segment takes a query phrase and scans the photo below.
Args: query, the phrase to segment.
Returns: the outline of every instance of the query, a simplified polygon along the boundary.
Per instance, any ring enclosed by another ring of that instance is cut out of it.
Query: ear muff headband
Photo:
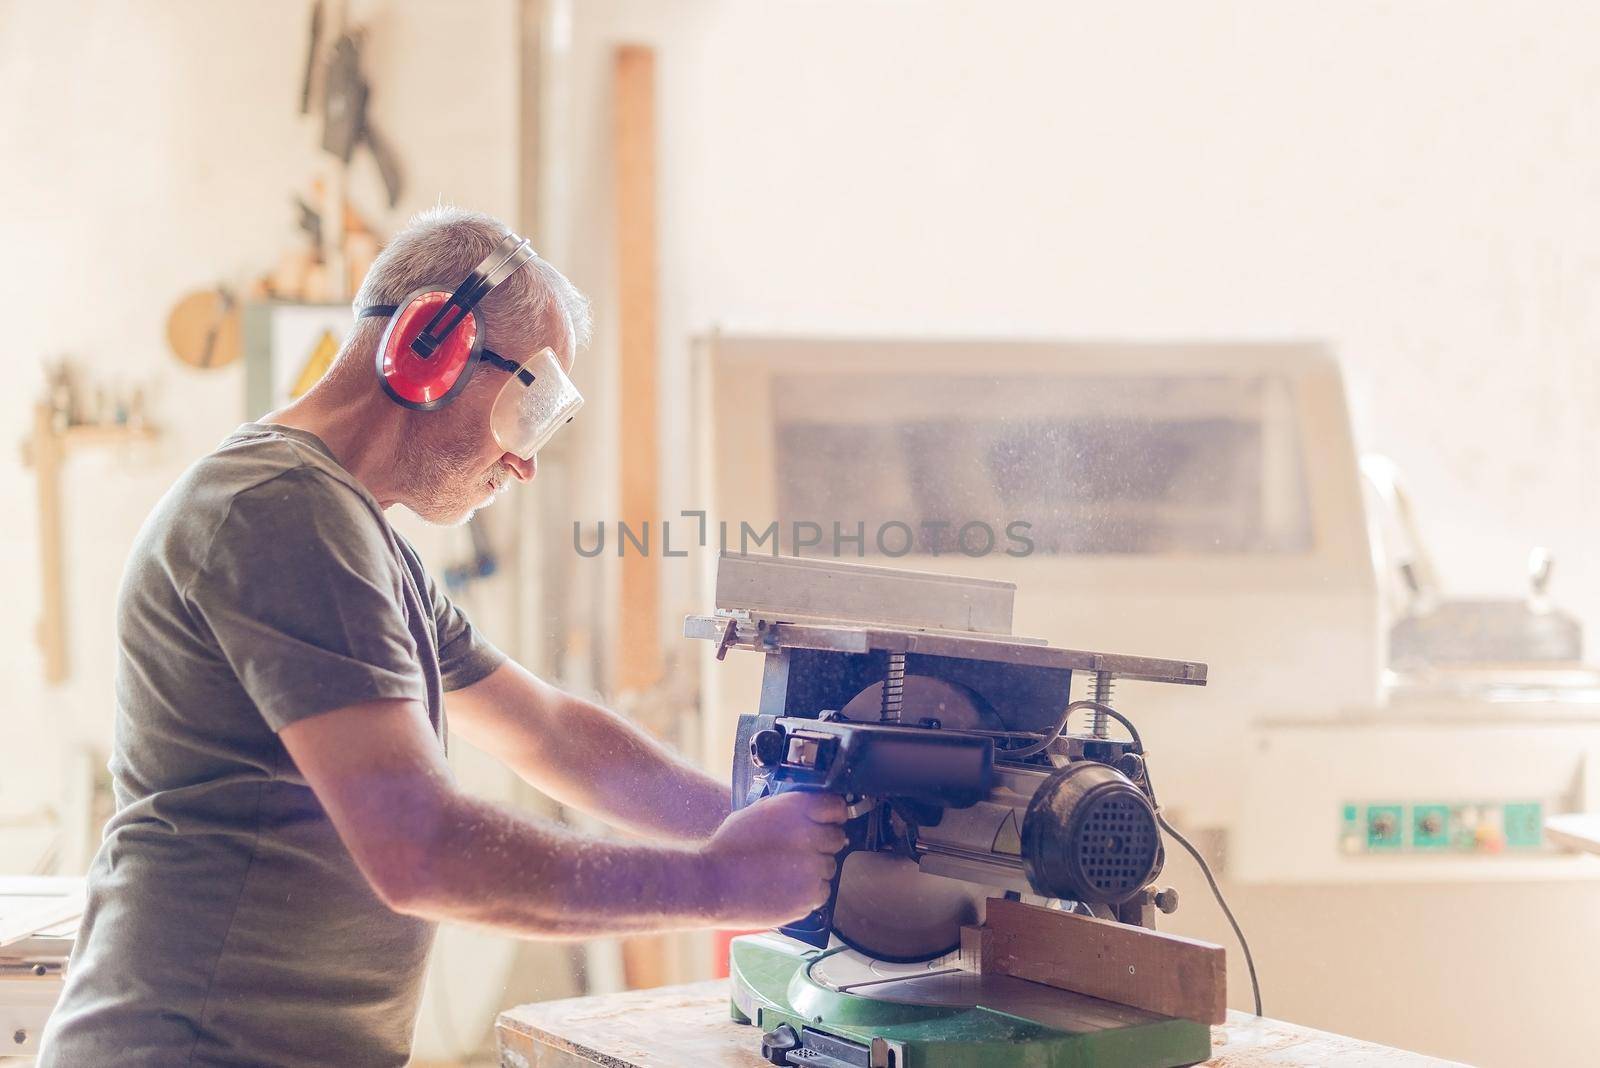
[[[534,252],[527,240],[509,233],[490,255],[481,262],[455,290],[411,343],[413,350],[423,357],[429,356],[490,291],[533,258]]]
[[[508,234],[452,292],[431,285],[412,292],[397,305],[373,305],[359,311],[358,317],[387,316],[390,320],[376,351],[376,372],[385,391],[396,403],[414,410],[432,411],[449,403],[464,389],[483,354],[482,322],[475,308],[490,292],[536,256],[529,242],[515,234]]]

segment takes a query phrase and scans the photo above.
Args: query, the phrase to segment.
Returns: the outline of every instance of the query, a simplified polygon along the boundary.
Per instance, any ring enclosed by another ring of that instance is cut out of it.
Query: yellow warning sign
[[[291,391],[291,398],[297,398],[309,391],[329,369],[338,351],[338,341],[330,330],[324,330],[314,346],[299,374]]]
[[[1007,814],[1006,818],[996,834],[992,848],[992,852],[1005,855],[1021,856],[1021,840],[1015,810],[1011,810]]]

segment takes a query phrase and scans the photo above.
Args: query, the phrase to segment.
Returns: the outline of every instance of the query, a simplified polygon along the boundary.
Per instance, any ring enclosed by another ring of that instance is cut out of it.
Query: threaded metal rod
[[[906,660],[906,654],[902,652],[891,652],[888,657],[888,670],[883,686],[880,721],[887,723],[899,723],[902,714]]]
[[[1111,705],[1114,679],[1110,672],[1095,672],[1093,684],[1093,700],[1100,704]],[[1098,739],[1108,738],[1109,733],[1109,718],[1103,710],[1096,709],[1094,713],[1093,734]]]

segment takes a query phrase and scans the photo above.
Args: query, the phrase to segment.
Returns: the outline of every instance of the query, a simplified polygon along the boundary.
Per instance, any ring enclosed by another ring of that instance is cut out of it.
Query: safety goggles
[[[497,396],[491,411],[490,424],[496,441],[501,450],[528,461],[573,417],[583,404],[582,396],[563,370],[552,349],[546,346],[520,365],[486,349],[480,354],[483,361],[510,374]]]

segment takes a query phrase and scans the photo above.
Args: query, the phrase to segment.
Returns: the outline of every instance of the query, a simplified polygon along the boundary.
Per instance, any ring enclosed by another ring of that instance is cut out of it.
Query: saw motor
[[[1016,739],[1003,732],[950,728],[937,721],[918,726],[853,723],[828,709],[813,717],[742,716],[734,756],[734,804],[738,807],[786,790],[825,790],[843,795],[853,814],[846,827],[849,843],[829,905],[782,931],[820,947],[832,936],[875,959],[900,962],[932,959],[955,950],[962,925],[977,923],[982,900],[996,893],[1033,894],[1112,919],[1115,907],[1137,900],[1161,873],[1162,853],[1152,800],[1137,778],[1143,765],[1129,743],[1063,735],[1029,758],[1007,759]]]

